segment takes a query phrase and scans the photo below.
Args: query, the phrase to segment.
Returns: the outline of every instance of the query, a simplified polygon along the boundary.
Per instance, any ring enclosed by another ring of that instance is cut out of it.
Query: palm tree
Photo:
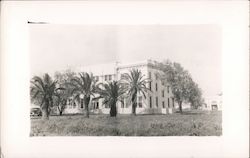
[[[110,116],[112,117],[116,117],[117,113],[117,110],[116,105],[117,101],[123,102],[122,97],[125,92],[123,87],[121,83],[117,81],[112,81],[114,82],[104,83],[106,84],[100,83],[98,86],[98,87],[97,91],[100,96],[97,98],[104,98],[103,104],[110,105]]]
[[[31,81],[31,100],[38,102],[40,104],[42,112],[42,118],[46,120],[49,119],[49,109],[52,105],[53,107],[53,98],[56,97],[57,93],[59,90],[63,90],[63,88],[57,87],[57,81],[52,80],[52,78],[46,73],[42,78],[38,76],[34,76]]]
[[[147,88],[146,85],[149,81],[148,79],[144,79],[144,76],[140,70],[136,69],[131,69],[129,73],[125,73],[123,77],[123,80],[124,86],[127,91],[127,92],[131,99],[130,99],[132,102],[132,114],[136,115],[137,99],[137,94],[141,92],[146,99],[146,97],[145,93],[149,90],[149,91],[151,90]]]
[[[75,99],[79,102],[80,102],[80,98],[81,100],[83,95],[83,100],[85,105],[86,115],[87,118],[89,118],[89,104],[91,96],[95,97],[94,96],[94,94],[96,90],[96,87],[94,78],[92,74],[81,72],[83,73],[79,73],[79,77],[77,76],[72,79],[71,78],[71,83],[70,83],[72,87],[72,94],[74,94],[74,101]]]

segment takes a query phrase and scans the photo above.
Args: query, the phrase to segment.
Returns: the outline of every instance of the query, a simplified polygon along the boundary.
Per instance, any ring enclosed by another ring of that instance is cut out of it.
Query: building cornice
[[[155,63],[156,65],[157,61],[151,60],[150,59],[143,62],[139,63],[128,64],[124,65],[120,65],[120,67],[118,64],[117,69],[119,70],[120,69],[124,69],[137,67],[141,67],[148,66],[146,67],[156,68]]]

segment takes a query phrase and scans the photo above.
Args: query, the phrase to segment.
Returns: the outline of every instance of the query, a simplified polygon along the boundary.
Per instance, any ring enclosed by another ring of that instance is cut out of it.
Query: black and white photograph
[[[36,1],[11,1],[5,0],[0,2],[1,16],[0,39],[0,120],[0,157],[8,158],[149,158],[249,158],[249,2],[244,0],[216,1],[205,0],[187,1],[177,0],[145,1],[105,1],[81,1],[56,0]]]
[[[30,109],[31,125],[31,136],[222,136],[222,115],[221,111],[223,107],[222,100],[223,95],[221,83],[221,28],[216,25],[116,25],[64,25],[42,24],[29,24],[30,38],[30,66],[32,75],[30,81],[30,89],[31,105]]]

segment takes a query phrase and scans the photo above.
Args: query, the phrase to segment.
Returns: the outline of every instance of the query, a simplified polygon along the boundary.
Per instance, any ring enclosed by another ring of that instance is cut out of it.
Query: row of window
[[[139,96],[137,102],[138,107],[141,108],[142,108],[143,102],[142,104],[143,99],[142,96]],[[127,102],[125,98],[123,103],[121,103],[121,108],[128,108],[130,105],[128,101]]]
[[[151,95],[149,99],[150,108],[154,107],[153,106],[153,103]],[[158,104],[159,100],[158,102],[158,97],[155,98],[155,103],[156,107],[159,107],[159,102]],[[167,103],[168,108],[170,108],[170,98],[168,98]],[[162,108],[165,108],[165,101],[162,101]],[[172,97],[172,106],[174,106],[174,100]]]
[[[69,108],[76,108],[76,103],[71,101],[73,100],[71,98],[70,100],[69,98],[68,103]],[[139,108],[142,108],[143,103],[142,102],[143,100],[141,95],[140,97],[139,95],[137,104]],[[95,101],[91,103],[93,108],[95,109],[99,109],[99,102],[97,101]],[[153,107],[153,103],[152,98],[150,95],[149,102],[150,108],[152,108]],[[129,106],[129,105],[126,101],[126,106],[123,102],[121,105],[121,108],[128,108]],[[159,107],[159,104],[158,97],[155,98],[155,103],[156,107]],[[168,98],[167,103],[168,109],[170,106],[170,98]],[[79,107],[83,108],[83,101],[81,98],[80,104],[81,106]],[[162,108],[165,108],[165,101],[162,101]],[[110,108],[109,105],[105,105],[105,108]],[[174,105],[174,101],[172,101],[173,107]]]
[[[67,106],[70,108],[76,108],[76,103],[72,101],[74,100],[70,98],[70,99],[67,100]],[[81,99],[80,102],[80,108],[83,108],[83,99]]]
[[[112,75],[105,75],[104,78],[105,81],[111,81],[112,79]]]
[[[159,77],[158,73],[155,73],[155,79],[156,81],[160,78]],[[158,91],[158,85],[159,84],[155,83],[155,91]],[[152,79],[152,74],[153,73],[149,72],[149,79]],[[150,82],[149,85],[149,89],[152,90],[152,84],[151,86],[152,82]],[[167,92],[169,93],[170,88],[171,87],[167,86]],[[164,82],[160,82],[162,83],[163,86],[164,84]]]
[[[148,87],[152,92],[152,82],[149,82],[149,87]],[[158,91],[158,83],[155,83],[155,91]],[[159,78],[158,74],[156,72],[155,75],[156,80],[160,79]],[[170,86],[167,86],[167,93],[171,92],[170,91]],[[125,74],[121,74],[121,79],[124,79],[125,78]],[[150,71],[149,73],[149,79],[151,79],[152,78],[151,73]],[[164,97],[164,89],[162,92],[162,97]],[[163,83],[162,81],[162,85],[165,85]]]
[[[159,78],[159,77],[158,73],[155,73],[155,79],[158,80]],[[153,73],[149,72],[149,79],[152,79],[152,74]]]
[[[90,104],[92,104],[93,109],[99,109],[99,101],[94,101]]]
[[[72,101],[74,100],[72,99],[68,99],[67,102],[68,107],[71,108],[76,108],[76,103]]]
[[[107,81],[111,81],[112,79],[112,75],[104,75],[104,80]],[[155,91],[158,91],[158,85],[159,84],[155,83]],[[156,72],[155,75],[156,80],[160,79],[159,78],[158,74]],[[149,89],[152,90],[152,84],[151,86],[152,82],[149,82]],[[96,76],[94,77],[96,81],[99,81],[99,76]],[[126,74],[121,74],[121,79],[124,79],[125,75]],[[149,72],[149,79],[153,78],[151,76],[151,72]],[[167,91],[169,94],[169,86],[167,86]],[[162,83],[163,85],[163,82]]]
[[[67,104],[69,108],[76,108],[76,104],[75,101],[74,103],[72,99],[68,99],[68,100]],[[91,103],[91,104],[94,110],[95,109],[99,109],[99,101],[94,101],[92,102]],[[143,99],[141,95],[140,97],[139,95],[137,104],[139,108],[143,108],[142,107],[143,102],[142,104]],[[121,105],[121,108],[126,108],[124,107],[128,108],[130,106],[128,101],[127,103],[124,98],[124,102],[127,104],[125,106],[123,102]],[[83,108],[83,99],[81,99],[80,102],[81,108]],[[105,103],[105,108],[110,108],[110,106],[106,104]]]
[[[112,79],[112,75],[104,75],[104,80],[107,81],[111,81]],[[100,80],[99,77],[100,76],[96,76],[94,77],[96,82],[98,82]]]
[[[149,82],[149,88],[152,92],[152,82]],[[155,91],[158,91],[158,85],[159,84],[155,83]],[[167,86],[167,93],[171,92],[170,91],[170,86]],[[162,90],[162,97],[164,97],[164,90]]]

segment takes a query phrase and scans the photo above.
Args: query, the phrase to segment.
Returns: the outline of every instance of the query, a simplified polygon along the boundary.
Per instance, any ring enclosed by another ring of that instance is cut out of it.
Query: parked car
[[[38,116],[42,116],[42,112],[40,108],[36,107],[37,108],[31,108],[30,111],[30,115],[31,117]]]

